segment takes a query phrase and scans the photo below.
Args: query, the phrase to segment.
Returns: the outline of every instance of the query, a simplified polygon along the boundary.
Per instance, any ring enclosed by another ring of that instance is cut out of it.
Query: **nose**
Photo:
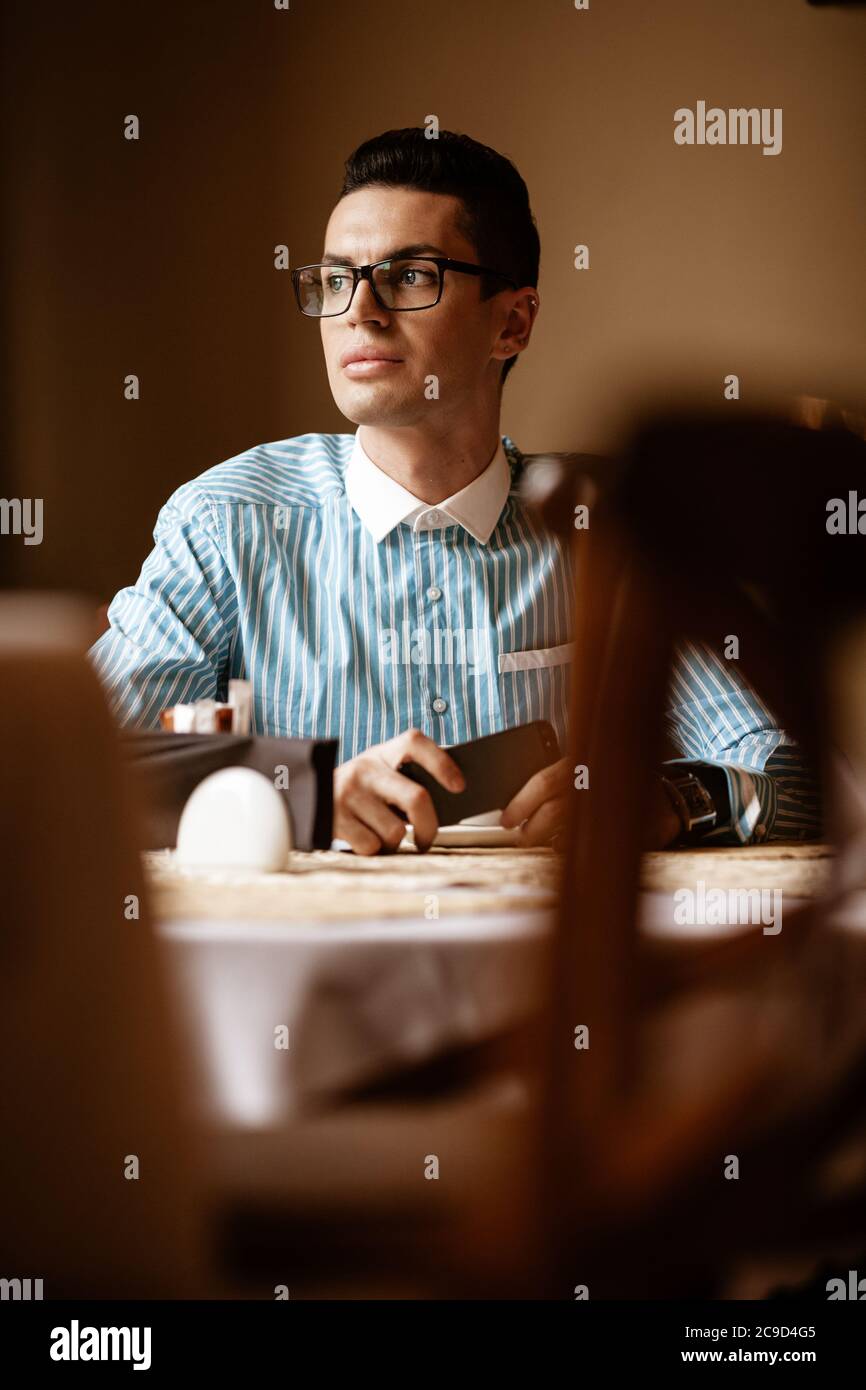
[[[389,311],[381,306],[376,300],[370,283],[362,278],[359,282],[346,316],[349,323],[358,324],[372,321],[381,324],[386,324],[389,320]]]

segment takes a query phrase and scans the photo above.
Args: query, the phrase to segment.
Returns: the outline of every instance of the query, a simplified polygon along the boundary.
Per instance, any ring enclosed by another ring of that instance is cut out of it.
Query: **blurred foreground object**
[[[827,502],[866,488],[866,445],[860,435],[814,405],[815,428],[774,417],[677,414],[638,423],[631,447],[602,488],[578,552],[572,760],[590,767],[590,787],[577,793],[566,840],[560,922],[553,954],[550,1028],[542,1055],[549,1066],[546,1135],[538,1155],[539,1205],[548,1213],[543,1245],[552,1291],[580,1281],[597,1297],[664,1296],[718,1288],[723,1272],[741,1259],[799,1249],[817,1258],[866,1238],[866,1008],[866,914],[842,922],[837,900],[788,910],[778,936],[747,925],[724,941],[706,927],[664,949],[640,939],[635,925],[639,870],[653,772],[662,754],[665,699],[675,642],[682,637],[717,644],[737,634],[743,673],[822,773],[830,821],[840,832],[840,783],[832,752],[840,727],[830,695],[838,665],[838,639],[866,620],[866,536],[830,533]],[[568,516],[580,469],[571,463],[544,501],[549,524]],[[829,1183],[828,1166],[851,1144],[846,1183]],[[693,1073],[689,1088],[671,1083],[677,1068]],[[859,724],[866,727],[866,691],[860,686]],[[577,1028],[587,1028],[588,1047],[576,1051]]]
[[[4,1115],[0,1178],[0,1261],[4,1278],[43,1279],[43,1298],[194,1297],[204,1292],[200,1217],[196,1200],[197,1162],[182,1110],[183,1071],[148,916],[131,828],[134,824],[109,713],[85,653],[91,637],[89,612],[65,597],[8,594],[0,597],[0,718],[5,735],[0,823],[4,907],[0,937],[0,1109]]]

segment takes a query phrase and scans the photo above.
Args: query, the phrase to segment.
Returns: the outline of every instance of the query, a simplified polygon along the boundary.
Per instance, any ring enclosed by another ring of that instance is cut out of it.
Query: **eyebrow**
[[[415,244],[396,248],[377,259],[381,261],[424,255],[431,252],[435,254],[446,256],[446,252],[440,247],[429,244]],[[334,265],[353,266],[353,262],[347,257],[326,251],[323,255],[320,263]]]

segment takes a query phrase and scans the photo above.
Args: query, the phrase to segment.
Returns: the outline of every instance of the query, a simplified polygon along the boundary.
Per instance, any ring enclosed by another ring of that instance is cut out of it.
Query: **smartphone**
[[[465,818],[504,808],[534,774],[561,757],[555,730],[547,721],[539,720],[444,749],[464,774],[466,789],[460,793],[453,793],[441,785],[429,771],[412,761],[401,765],[399,771],[428,790],[440,825],[452,825]]]

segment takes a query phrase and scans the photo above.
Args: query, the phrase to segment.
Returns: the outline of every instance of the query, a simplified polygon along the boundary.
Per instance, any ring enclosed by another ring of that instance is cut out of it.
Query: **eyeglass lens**
[[[401,311],[433,306],[439,297],[440,279],[439,267],[433,262],[415,258],[389,261],[377,265],[372,272],[374,284],[383,303],[389,308]],[[345,312],[352,295],[353,277],[349,268],[332,265],[319,265],[305,268],[297,278],[299,302],[303,313],[319,317]]]

